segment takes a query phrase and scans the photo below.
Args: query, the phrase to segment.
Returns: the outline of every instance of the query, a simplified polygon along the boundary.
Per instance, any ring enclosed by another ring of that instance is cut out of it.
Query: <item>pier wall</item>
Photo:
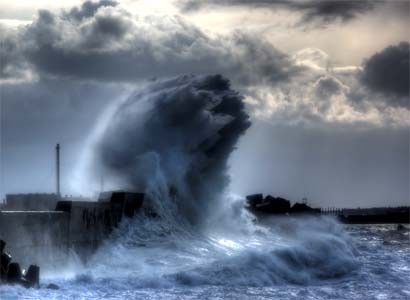
[[[0,211],[0,239],[6,241],[6,251],[12,254],[13,261],[19,261],[23,267],[28,267],[29,264],[34,264],[41,265],[46,261],[58,264],[66,259],[68,252],[69,238],[67,234],[69,228],[70,218],[69,214],[63,212],[49,211],[35,211]]]
[[[6,251],[12,254],[13,260],[21,263],[23,268],[31,264],[36,264],[40,266],[58,266],[66,262],[69,257],[70,253],[75,253],[84,261],[88,259],[121,221],[123,217],[132,217],[141,208],[145,195],[141,193],[119,192],[109,192],[97,202],[89,201],[72,201],[68,200],[58,201],[53,211],[0,211],[0,238],[6,242]]]

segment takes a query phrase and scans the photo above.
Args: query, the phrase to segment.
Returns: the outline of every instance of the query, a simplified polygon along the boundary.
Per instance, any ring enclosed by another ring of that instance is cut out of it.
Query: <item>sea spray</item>
[[[197,223],[205,219],[208,214],[213,212],[220,201],[220,197],[229,183],[227,172],[227,160],[238,139],[250,125],[249,118],[245,111],[241,96],[231,88],[228,80],[219,75],[209,76],[198,76],[190,75],[157,82],[146,88],[135,93],[115,109],[107,123],[105,130],[95,145],[94,177],[99,178],[103,175],[112,188],[143,191],[150,197],[150,203],[161,217],[184,218],[191,223]],[[178,215],[168,216],[172,212]]]
[[[109,188],[143,191],[148,195],[142,212],[133,219],[123,222],[89,262],[86,270],[79,275],[78,280],[97,284],[111,278],[132,282],[133,288],[210,285],[227,286],[268,286],[287,283],[307,284],[317,280],[341,277],[357,267],[354,245],[339,224],[329,218],[308,217],[292,218],[273,218],[264,224],[255,223],[254,217],[244,209],[244,199],[230,195],[228,189],[227,161],[238,139],[250,125],[241,96],[230,88],[229,81],[221,76],[198,76],[190,75],[156,82],[132,95],[113,109],[93,147],[93,155],[90,161],[91,177],[97,178],[103,173]]]

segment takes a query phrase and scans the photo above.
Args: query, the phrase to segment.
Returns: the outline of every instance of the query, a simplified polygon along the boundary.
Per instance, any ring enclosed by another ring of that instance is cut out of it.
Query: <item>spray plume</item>
[[[229,181],[227,173],[227,160],[238,139],[250,125],[249,118],[245,111],[241,96],[231,88],[228,80],[220,75],[206,76],[186,75],[163,81],[155,82],[146,88],[135,93],[115,109],[104,131],[95,145],[94,170],[103,173],[111,188],[141,191],[146,192],[156,212],[162,215],[169,213],[171,204],[175,213],[185,217],[192,223],[200,220],[214,207]]]
[[[121,223],[119,227],[93,257],[84,273],[87,281],[105,280],[101,274],[122,278],[138,287],[169,287],[182,285],[265,286],[287,283],[306,284],[321,279],[338,278],[356,269],[355,247],[337,223],[328,218],[274,218],[265,224],[255,224],[243,208],[243,202],[230,200],[226,189],[229,182],[227,161],[238,139],[250,125],[241,96],[230,88],[229,81],[221,76],[201,76],[187,75],[153,83],[108,109],[97,126],[99,132],[95,136],[91,165],[96,179],[103,173],[110,188],[143,191],[149,196],[144,206],[154,210],[159,217],[154,217],[149,213]]]

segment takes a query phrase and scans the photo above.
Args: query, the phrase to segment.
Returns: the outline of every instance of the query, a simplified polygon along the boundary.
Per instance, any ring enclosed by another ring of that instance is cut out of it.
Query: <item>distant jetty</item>
[[[280,197],[275,197],[268,195],[264,197],[263,194],[253,194],[246,197],[247,203],[246,208],[256,216],[262,218],[271,215],[293,216],[302,214],[306,215],[334,215],[340,222],[348,224],[391,224],[410,223],[410,207],[406,206],[400,207],[356,208],[358,209],[341,208],[315,208],[308,206],[306,198],[300,203],[297,202],[292,205],[290,200]]]

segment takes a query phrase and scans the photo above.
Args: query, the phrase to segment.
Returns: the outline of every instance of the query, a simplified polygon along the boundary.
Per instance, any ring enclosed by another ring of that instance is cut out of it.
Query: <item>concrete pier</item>
[[[0,239],[6,241],[11,253],[13,253],[13,260],[19,261],[23,265],[27,265],[32,263],[39,264],[45,261],[51,261],[54,263],[60,263],[64,261],[68,252],[69,237],[67,235],[67,230],[69,227],[70,215],[63,212],[51,211],[0,211]]]
[[[70,251],[74,251],[81,258],[85,260],[94,253],[103,240],[108,238],[111,232],[124,217],[132,217],[141,208],[144,198],[144,194],[118,191],[114,192],[104,193],[98,202],[84,201],[73,201],[65,200],[56,202],[54,211],[0,211],[0,239],[6,241],[9,249],[13,254],[13,260],[19,261],[23,266],[34,263],[41,266],[53,264],[59,265],[67,260]],[[22,202],[21,195],[18,201]]]

